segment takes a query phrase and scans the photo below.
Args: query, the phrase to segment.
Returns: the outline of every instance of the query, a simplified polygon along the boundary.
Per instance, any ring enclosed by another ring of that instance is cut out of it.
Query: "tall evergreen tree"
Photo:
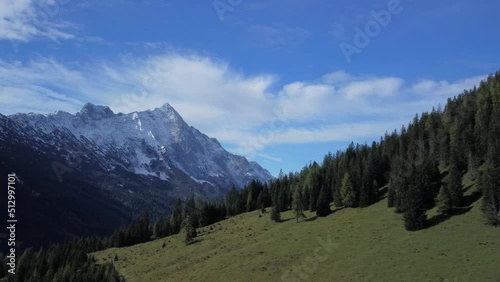
[[[186,244],[190,244],[193,242],[197,235],[196,229],[195,229],[189,216],[187,216],[184,221],[184,226],[186,234],[185,237],[185,242]]]
[[[405,229],[409,231],[416,231],[424,228],[427,217],[425,211],[425,207],[423,194],[421,188],[415,185],[407,185],[403,189],[404,193],[402,201],[403,214],[404,222]]]
[[[305,218],[304,212],[303,209],[303,197],[302,190],[300,186],[296,187],[295,188],[293,198],[292,207],[295,213],[296,217],[296,221],[298,224],[299,218]]]
[[[486,219],[488,224],[495,226],[500,226],[500,166],[495,166],[491,162],[487,164],[485,171],[480,175],[478,182],[478,187],[483,193],[482,205],[481,209]]]
[[[328,216],[331,212],[330,208],[329,193],[328,194],[329,189],[324,186],[323,186],[318,197],[317,204],[317,208],[316,215],[320,217]]]
[[[272,206],[270,216],[272,221],[276,222],[280,222],[281,221],[281,217],[279,209],[275,206]]]
[[[341,194],[342,198],[342,204],[346,207],[354,207],[355,205],[355,200],[354,189],[353,189],[350,177],[348,173],[345,173],[342,182]]]
[[[447,188],[451,198],[451,202],[453,206],[458,207],[461,205],[462,198],[463,196],[463,192],[462,177],[458,167],[453,161],[450,165],[450,169],[449,170]]]
[[[251,189],[248,193],[247,199],[246,202],[246,212],[249,212],[255,210],[254,202],[253,197]]]
[[[443,184],[440,189],[438,196],[438,212],[446,216],[449,216],[452,210],[452,206],[453,206],[451,197],[449,189],[447,184]]]
[[[490,118],[490,122],[488,134],[488,146],[486,167],[480,178],[479,187],[482,191],[483,195],[482,206],[482,210],[487,220],[487,223],[496,226],[500,226],[500,138],[499,140],[500,132],[500,71],[497,74],[497,88],[495,88],[491,85],[492,106]],[[493,77],[488,79],[493,81]]]

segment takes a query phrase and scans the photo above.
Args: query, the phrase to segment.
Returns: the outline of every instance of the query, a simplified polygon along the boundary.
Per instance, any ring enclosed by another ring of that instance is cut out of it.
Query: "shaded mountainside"
[[[128,114],[115,114],[107,107],[86,104],[78,114],[72,115],[61,111],[48,115],[32,114],[0,115],[0,173],[15,173],[19,179],[17,192],[19,225],[19,239],[31,246],[37,246],[71,237],[92,234],[109,234],[118,227],[127,223],[142,211],[149,211],[153,216],[168,213],[176,199],[191,196],[203,199],[215,199],[224,195],[233,184],[240,188],[254,179],[265,182],[272,178],[268,171],[240,156],[233,155],[224,150],[216,140],[208,137],[194,128],[187,125],[173,108],[167,104],[155,110]]]

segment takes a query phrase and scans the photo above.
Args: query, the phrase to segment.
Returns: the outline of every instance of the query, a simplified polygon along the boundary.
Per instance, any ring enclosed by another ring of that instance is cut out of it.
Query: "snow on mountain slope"
[[[123,114],[114,114],[108,107],[95,105],[88,103],[75,115],[60,111],[53,114],[44,115],[38,114],[17,114],[9,117],[18,123],[27,125],[33,129],[49,136],[56,132],[63,132],[81,141],[81,146],[92,147],[98,157],[104,169],[108,170],[119,167],[136,174],[156,177],[166,182],[180,170],[196,182],[225,188],[233,184],[239,187],[243,186],[254,178],[264,182],[272,179],[270,173],[254,162],[250,163],[243,157],[230,154],[214,139],[210,138],[192,127],[188,126],[174,108],[167,104],[153,110]]]

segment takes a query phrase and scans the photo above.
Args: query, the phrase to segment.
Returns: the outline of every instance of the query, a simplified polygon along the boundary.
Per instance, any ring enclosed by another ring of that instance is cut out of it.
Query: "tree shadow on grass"
[[[345,208],[346,207],[337,207],[334,209],[329,211],[328,214],[327,214],[323,216],[319,216],[320,217],[327,217]],[[311,221],[317,219],[313,217],[314,219],[309,220]],[[315,217],[319,217],[317,216],[315,216]]]
[[[445,221],[454,216],[457,216],[465,214],[471,211],[474,206],[474,203],[480,199],[482,195],[480,191],[474,191],[468,195],[464,195],[461,202],[462,202],[460,207],[454,207],[449,215],[438,214],[432,217],[427,221],[426,228],[429,228],[437,225]],[[464,188],[463,191],[464,194],[468,192],[474,185],[472,184]]]
[[[462,191],[464,194],[470,190],[470,189],[475,185],[471,184],[469,185],[462,190],[464,191]]]
[[[443,214],[438,214],[428,219],[426,223],[426,227],[424,228],[430,228],[436,226],[441,223],[449,219],[450,217]]]
[[[338,207],[336,208],[329,213],[332,214],[344,209],[346,208],[344,207]]]
[[[194,239],[190,242],[185,245],[190,245],[198,243],[202,241],[201,239],[196,238]]]
[[[305,222],[313,221],[317,219],[318,217],[316,214],[315,216],[307,218],[304,219]]]
[[[385,186],[379,189],[378,194],[378,198],[372,203],[375,204],[381,201],[386,198],[387,198],[388,189],[388,185]]]
[[[449,215],[439,214],[434,216],[427,220],[426,227],[424,228],[430,228],[436,226],[441,223],[449,219],[454,216],[462,215],[468,213],[473,207],[474,206],[470,206],[466,207],[457,207],[453,208]]]
[[[379,189],[379,197],[382,197],[386,195],[388,191],[388,187],[387,185]]]
[[[469,195],[463,196],[462,201],[462,208],[464,207],[468,207],[474,204],[475,202],[481,198],[481,192],[477,191],[475,191]],[[470,189],[470,188],[471,187],[467,188]]]

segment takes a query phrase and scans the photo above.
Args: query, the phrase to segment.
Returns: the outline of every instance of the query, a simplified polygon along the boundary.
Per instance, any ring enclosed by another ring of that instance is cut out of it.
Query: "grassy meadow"
[[[405,231],[401,216],[387,207],[387,200],[383,199],[369,207],[361,209],[336,209],[327,217],[317,219],[313,213],[306,212],[308,219],[297,223],[291,211],[281,213],[282,223],[271,222],[269,212],[263,215],[258,211],[243,214],[198,230],[197,242],[185,246],[183,233],[130,247],[108,249],[94,254],[99,263],[112,261],[119,272],[128,281],[313,281],[447,281],[451,282],[474,281],[500,281],[500,230],[485,225],[480,209],[480,200],[474,195],[475,187],[469,185],[465,192],[465,199],[470,202],[469,208],[465,208],[449,219],[441,218],[434,209],[427,212],[431,227],[417,232]]]

